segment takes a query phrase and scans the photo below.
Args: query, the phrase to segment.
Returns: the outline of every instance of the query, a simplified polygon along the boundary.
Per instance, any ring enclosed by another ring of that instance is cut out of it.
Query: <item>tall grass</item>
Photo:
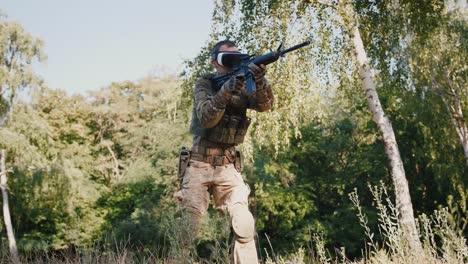
[[[326,249],[323,236],[319,234],[312,234],[312,242],[309,248],[299,248],[295,253],[284,256],[277,255],[271,247],[271,257],[265,249],[266,257],[260,261],[265,264],[336,263],[423,263],[427,264],[458,263],[468,263],[468,249],[466,239],[459,230],[455,230],[449,223],[450,215],[449,210],[445,208],[436,211],[431,215],[421,215],[417,220],[423,251],[419,257],[410,252],[403,236],[403,232],[398,217],[398,211],[384,185],[379,186],[369,186],[378,212],[378,235],[384,239],[377,243],[376,235],[369,226],[367,217],[363,212],[357,190],[352,191],[349,196],[356,209],[356,214],[364,231],[366,242],[361,259],[352,261],[347,258],[345,248],[335,249],[336,253],[333,257]],[[65,251],[49,252],[36,252],[22,255],[20,260],[24,263],[151,263],[166,263],[170,264],[189,263],[230,263],[230,250],[232,246],[232,235],[230,231],[229,222],[226,217],[207,217],[201,230],[202,238],[196,241],[191,237],[187,218],[179,209],[167,215],[162,226],[165,231],[165,241],[161,247],[153,250],[140,250],[129,244],[129,240],[123,241],[115,241],[82,249],[72,249]],[[3,245],[0,256],[0,263],[8,263],[9,258],[6,250]],[[200,250],[200,244],[205,252],[204,257],[197,254]]]
[[[419,228],[420,239],[424,248],[420,255],[415,255],[409,249],[404,238],[403,233],[398,216],[398,211],[385,187],[382,183],[381,186],[369,186],[378,210],[378,218],[379,222],[378,227],[380,235],[383,237],[383,244],[379,244],[373,240],[374,234],[370,232],[366,216],[362,214],[362,210],[359,202],[359,198],[356,190],[348,195],[358,211],[357,215],[368,239],[368,252],[363,260],[367,263],[468,263],[468,248],[466,238],[449,224],[450,215],[447,208],[437,210],[430,216],[423,214],[417,219],[417,224]]]

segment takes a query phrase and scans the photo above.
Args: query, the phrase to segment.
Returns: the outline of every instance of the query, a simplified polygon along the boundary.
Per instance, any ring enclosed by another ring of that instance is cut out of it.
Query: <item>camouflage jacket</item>
[[[211,79],[215,76],[212,74],[208,74],[198,80],[194,87],[194,103],[190,130],[194,136],[193,141],[193,146],[212,147],[221,147],[225,148],[237,145],[243,142],[250,120],[246,115],[247,109],[263,112],[271,109],[274,101],[274,97],[269,82],[264,78],[256,83],[257,88],[255,92],[249,95],[242,93],[233,93],[224,109],[220,109],[214,106],[213,98],[215,94],[223,91],[218,91],[213,87]]]

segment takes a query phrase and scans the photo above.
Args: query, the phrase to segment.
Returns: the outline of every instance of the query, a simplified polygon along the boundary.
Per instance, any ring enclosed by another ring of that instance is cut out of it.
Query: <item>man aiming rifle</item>
[[[235,239],[232,255],[232,261],[237,264],[252,263],[258,263],[255,241],[255,221],[248,208],[249,186],[245,183],[241,174],[242,166],[240,153],[235,147],[243,142],[251,121],[247,114],[247,109],[263,112],[271,109],[274,99],[271,87],[265,77],[266,65],[275,61],[286,53],[300,48],[310,43],[305,42],[284,51],[281,44],[278,50],[261,56],[255,57],[240,52],[235,43],[226,39],[215,44],[211,51],[211,63],[216,70],[215,74],[207,74],[197,81],[194,88],[194,100],[192,118],[190,130],[193,135],[193,145],[190,151],[183,148],[180,156],[179,167],[179,175],[182,179],[181,190],[174,194],[182,203],[188,212],[193,236],[197,236],[202,215],[206,213],[210,200],[210,194],[213,195],[215,208],[222,213],[227,213],[230,217]]]

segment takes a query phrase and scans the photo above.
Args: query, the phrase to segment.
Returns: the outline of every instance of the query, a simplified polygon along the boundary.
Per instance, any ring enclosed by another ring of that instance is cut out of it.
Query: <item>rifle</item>
[[[224,83],[233,76],[244,76],[246,80],[246,90],[247,94],[249,94],[256,91],[256,87],[255,82],[253,78],[253,74],[249,70],[248,66],[251,62],[258,66],[262,64],[267,65],[271,63],[276,62],[279,58],[284,56],[285,54],[301,48],[305,46],[310,44],[310,41],[306,41],[299,44],[285,50],[284,51],[283,43],[280,44],[277,50],[266,54],[255,57],[247,54],[241,57],[241,61],[237,66],[233,67],[232,71],[218,75],[213,78],[213,81],[217,90],[219,90]]]

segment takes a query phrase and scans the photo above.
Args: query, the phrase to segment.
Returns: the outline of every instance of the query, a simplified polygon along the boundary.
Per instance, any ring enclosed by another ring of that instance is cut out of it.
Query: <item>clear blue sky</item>
[[[49,87],[63,89],[73,93],[82,93],[87,90],[95,90],[107,85],[114,81],[137,80],[146,76],[155,69],[165,66],[174,71],[180,69],[183,59],[194,57],[207,40],[211,29],[211,16],[213,8],[213,0],[171,0],[167,1],[157,0],[89,0],[71,1],[49,0],[40,1],[28,0],[3,0],[0,8],[8,17],[8,21],[18,21],[29,32],[45,41],[45,51],[48,57],[47,61],[35,67],[36,71],[43,77]]]

